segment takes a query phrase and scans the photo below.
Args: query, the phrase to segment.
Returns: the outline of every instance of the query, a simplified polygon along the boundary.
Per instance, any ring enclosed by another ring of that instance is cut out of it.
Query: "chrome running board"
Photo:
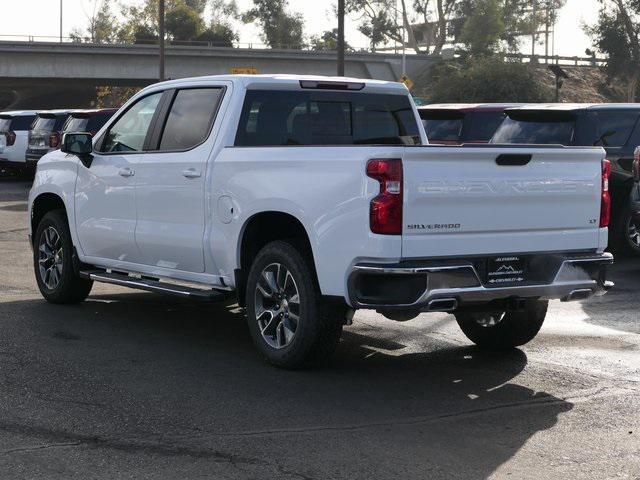
[[[110,271],[98,270],[93,270],[89,271],[80,271],[79,275],[84,278],[97,282],[110,284],[157,293],[167,294],[206,301],[215,302],[227,300],[233,296],[231,292],[212,289],[200,288],[194,286],[160,280],[156,278],[148,277],[133,276],[129,274]]]

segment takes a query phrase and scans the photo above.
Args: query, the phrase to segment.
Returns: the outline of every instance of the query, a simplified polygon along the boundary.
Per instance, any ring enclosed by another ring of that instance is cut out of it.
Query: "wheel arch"
[[[317,275],[315,267],[315,260],[310,236],[302,221],[292,214],[275,210],[270,210],[254,214],[246,220],[240,232],[237,247],[237,262],[238,268],[235,272],[235,280],[239,303],[243,306],[246,288],[246,279],[253,260],[260,250],[268,243],[278,240],[293,240],[300,249],[302,253],[309,261],[314,273],[314,282],[318,283]]]
[[[55,210],[63,210],[69,225],[68,212],[66,206],[62,197],[55,193],[51,192],[44,192],[37,195],[33,200],[31,204],[30,223],[32,235],[34,235],[39,224],[43,217],[49,212]]]

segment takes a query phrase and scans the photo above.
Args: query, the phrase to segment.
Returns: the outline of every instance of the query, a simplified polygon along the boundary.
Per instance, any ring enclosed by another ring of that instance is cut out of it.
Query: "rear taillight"
[[[6,146],[12,146],[15,144],[16,136],[15,132],[13,131],[8,131],[10,132],[5,132],[6,142]]]
[[[387,235],[402,235],[403,201],[403,172],[401,159],[374,159],[367,162],[366,175],[380,182],[380,193],[370,202],[370,228],[373,233]]]
[[[640,182],[640,147],[635,148],[633,166],[632,168],[633,176],[635,182]]]
[[[60,142],[60,138],[59,133],[55,132],[50,134],[49,139],[49,144],[51,148],[56,148],[59,146]]]
[[[611,165],[610,161],[605,159],[602,163],[602,181],[601,204],[600,223],[600,227],[608,227],[610,222],[611,214],[611,198],[609,190],[609,181],[611,173]]]

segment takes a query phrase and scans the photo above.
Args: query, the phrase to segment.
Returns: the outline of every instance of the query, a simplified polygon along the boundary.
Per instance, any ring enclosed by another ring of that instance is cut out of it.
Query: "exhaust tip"
[[[453,298],[449,298],[445,299],[439,299],[433,300],[429,302],[427,308],[429,312],[451,312],[455,311],[458,307],[458,303],[457,299]]]
[[[562,299],[563,302],[567,302],[583,300],[590,298],[594,293],[594,291],[590,289],[578,289],[573,291],[568,295]]]

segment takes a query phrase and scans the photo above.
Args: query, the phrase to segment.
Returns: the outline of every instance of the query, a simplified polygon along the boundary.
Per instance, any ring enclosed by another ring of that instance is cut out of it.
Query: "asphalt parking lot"
[[[325,368],[295,373],[265,366],[252,347],[242,313],[232,305],[204,305],[97,284],[88,302],[67,308],[43,302],[34,281],[26,235],[28,183],[0,179],[0,478],[94,478],[425,479],[528,478],[640,479],[640,260],[621,259],[611,274],[618,287],[607,296],[582,303],[553,303],[542,333],[531,345],[507,354],[484,354],[470,346],[448,314],[424,315],[408,323],[396,323],[369,312],[358,312],[353,326],[347,328],[334,361]]]

